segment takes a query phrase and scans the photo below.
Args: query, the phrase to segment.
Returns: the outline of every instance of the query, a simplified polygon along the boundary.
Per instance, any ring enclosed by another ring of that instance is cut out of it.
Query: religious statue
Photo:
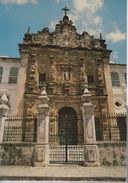
[[[54,104],[51,108],[50,114],[50,118],[51,122],[54,122],[55,121],[56,111],[55,106]]]
[[[63,72],[63,81],[69,81],[70,79],[70,72],[66,70]]]
[[[56,80],[56,76],[57,72],[56,71],[56,66],[54,61],[51,65],[50,75],[50,79],[51,81],[55,81]]]
[[[101,65],[99,65],[98,70],[98,74],[99,86],[104,86],[104,82],[103,71],[101,67]]]
[[[87,74],[86,73],[84,63],[80,69],[80,79],[81,81],[86,83],[87,85]]]

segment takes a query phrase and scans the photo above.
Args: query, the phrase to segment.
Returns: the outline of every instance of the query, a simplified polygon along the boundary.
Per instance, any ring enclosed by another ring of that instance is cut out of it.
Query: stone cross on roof
[[[68,11],[70,10],[66,7],[61,10],[64,10],[65,14],[66,17],[67,15],[67,11]]]

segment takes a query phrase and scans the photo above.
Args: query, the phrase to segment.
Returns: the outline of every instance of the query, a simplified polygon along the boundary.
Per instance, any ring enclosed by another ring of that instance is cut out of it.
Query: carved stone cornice
[[[64,47],[69,47],[74,48],[78,47],[91,49],[93,48],[103,50],[101,49],[106,50],[106,47],[105,40],[101,39],[102,38],[97,39],[90,35],[85,31],[81,34],[80,34],[76,31],[76,27],[73,24],[72,19],[71,21],[67,15],[64,15],[63,19],[58,22],[60,23],[56,24],[55,29],[53,32],[49,32],[49,30],[47,27],[42,30],[37,32],[38,33],[32,33],[31,35],[30,31],[25,33],[24,36],[23,43],[26,44],[39,44],[43,46],[50,45]]]

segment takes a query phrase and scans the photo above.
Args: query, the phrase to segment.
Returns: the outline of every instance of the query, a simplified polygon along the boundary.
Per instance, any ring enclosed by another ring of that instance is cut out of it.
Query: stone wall
[[[98,146],[99,153],[100,165],[103,166],[122,166],[126,165],[126,143],[124,142],[102,142],[97,144]]]
[[[18,144],[16,143],[11,144],[7,143],[2,143],[4,144],[0,144],[0,166],[3,165],[16,165],[21,166],[19,165],[29,166],[33,166],[34,162],[34,144],[19,143]]]
[[[23,166],[34,166],[34,160],[35,144],[33,143],[12,143],[14,144],[8,143],[3,143],[1,144],[0,145],[0,166],[5,165],[9,165],[16,166],[14,165]],[[100,166],[125,166],[126,164],[126,143],[124,142],[98,142],[97,145],[98,145],[99,155]]]

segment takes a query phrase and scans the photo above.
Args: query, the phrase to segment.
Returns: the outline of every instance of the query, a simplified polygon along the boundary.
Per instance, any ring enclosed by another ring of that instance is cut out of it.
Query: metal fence
[[[127,129],[126,131],[126,114],[106,114],[108,115],[100,116],[95,117],[95,124],[96,136],[96,140],[98,141],[115,140],[122,141],[126,141],[126,135],[127,137],[126,133]]]
[[[37,130],[37,117],[35,116],[28,116],[24,117],[20,116],[8,116],[6,120],[5,119],[4,134],[3,141],[6,142],[36,142]],[[96,141],[110,141],[115,140],[122,141],[126,141],[126,114],[107,114],[109,115],[101,116],[96,116],[95,119]],[[49,139],[49,143],[52,144],[57,144],[57,143],[61,145],[65,144],[72,145],[79,144],[83,145],[83,134],[81,135],[77,134],[68,134],[68,136],[62,135],[58,135],[50,134]]]
[[[36,137],[37,133],[36,135],[37,129],[37,118],[34,116],[26,116],[25,118],[20,116],[8,116],[6,120],[5,119],[4,134],[3,141],[6,142],[36,142]]]

